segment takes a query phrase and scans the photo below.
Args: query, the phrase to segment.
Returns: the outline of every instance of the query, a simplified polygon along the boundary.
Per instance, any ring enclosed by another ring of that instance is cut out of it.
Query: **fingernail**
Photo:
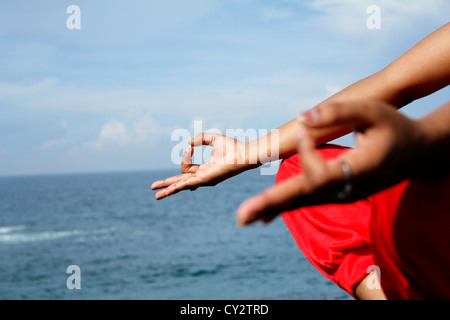
[[[304,123],[310,124],[314,124],[318,122],[319,120],[319,114],[317,109],[316,108],[312,108],[314,109],[311,109],[301,115],[303,119]]]
[[[305,116],[304,118],[303,114],[299,114],[296,119],[299,123],[300,125],[304,125],[305,121]]]
[[[245,217],[246,216],[241,213],[241,208],[238,208],[236,216],[236,223],[238,227],[242,228],[246,226],[247,224]]]
[[[244,228],[246,225],[243,221],[239,220],[237,220],[237,227],[242,228]]]

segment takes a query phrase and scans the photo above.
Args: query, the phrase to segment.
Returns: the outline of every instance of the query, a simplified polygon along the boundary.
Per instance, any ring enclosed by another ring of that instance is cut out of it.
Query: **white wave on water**
[[[99,235],[109,233],[114,229],[102,229],[90,231],[77,230],[57,231],[30,232],[15,232],[26,228],[20,228],[6,227],[0,229],[0,244],[9,244],[26,243],[30,243],[48,241],[72,237],[77,237]]]
[[[13,232],[24,230],[27,227],[23,225],[18,225],[20,226],[14,226],[0,227],[0,235],[3,234],[7,234]]]

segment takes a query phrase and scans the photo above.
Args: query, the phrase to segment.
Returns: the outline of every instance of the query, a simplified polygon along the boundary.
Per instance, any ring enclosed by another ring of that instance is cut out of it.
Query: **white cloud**
[[[124,146],[128,140],[128,136],[126,127],[124,123],[117,121],[113,121],[104,125],[101,130],[100,134],[97,140],[93,142],[89,142],[84,145],[86,147],[92,147],[96,149],[100,150],[108,146]]]
[[[87,148],[92,148],[100,150],[110,147],[123,147],[132,146],[149,148],[154,146],[162,136],[169,134],[173,128],[162,128],[154,118],[149,114],[143,114],[145,115],[133,117],[128,125],[124,122],[115,120],[105,124],[101,128],[100,133],[97,139],[83,144],[82,147]]]
[[[122,122],[117,121],[113,121],[103,126],[103,127],[100,134],[99,141],[101,143],[115,143],[120,145],[125,143],[127,139],[127,130],[125,126]]]
[[[295,11],[285,8],[264,7],[262,7],[259,11],[260,16],[265,20],[284,20],[294,18],[296,15]]]
[[[46,142],[42,144],[37,148],[42,151],[54,148],[61,146],[67,145],[70,141],[68,139],[64,138],[60,139],[54,140],[51,140]]]
[[[158,140],[158,139],[162,134],[166,133],[166,130],[162,129],[157,122],[150,114],[146,114],[138,119],[134,122],[132,127],[132,131],[130,135],[130,139],[134,144],[138,145],[147,146],[151,146],[155,144]]]

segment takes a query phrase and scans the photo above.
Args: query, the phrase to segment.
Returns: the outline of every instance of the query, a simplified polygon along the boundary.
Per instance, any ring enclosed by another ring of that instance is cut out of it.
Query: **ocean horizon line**
[[[4,174],[0,174],[0,179],[5,178],[19,178],[42,177],[46,177],[67,176],[90,175],[116,174],[142,173],[147,172],[145,173],[158,172],[174,172],[181,169],[177,168],[162,168],[158,169],[132,169],[128,170],[126,169],[110,170],[100,171],[102,170],[94,171],[65,172],[31,173],[20,173]]]

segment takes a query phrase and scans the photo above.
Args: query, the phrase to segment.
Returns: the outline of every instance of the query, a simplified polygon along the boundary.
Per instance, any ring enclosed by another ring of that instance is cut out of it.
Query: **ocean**
[[[280,217],[266,227],[258,224],[245,228],[236,227],[235,212],[241,202],[273,184],[275,176],[262,176],[256,170],[242,174],[212,188],[200,188],[194,192],[187,191],[159,201],[154,200],[154,192],[149,188],[153,181],[177,174],[177,171],[161,171],[10,177],[0,177],[0,299],[15,300],[255,300],[322,300],[352,299],[348,294],[322,276],[306,259],[296,245]],[[69,266],[76,266],[78,271],[68,270]]]

